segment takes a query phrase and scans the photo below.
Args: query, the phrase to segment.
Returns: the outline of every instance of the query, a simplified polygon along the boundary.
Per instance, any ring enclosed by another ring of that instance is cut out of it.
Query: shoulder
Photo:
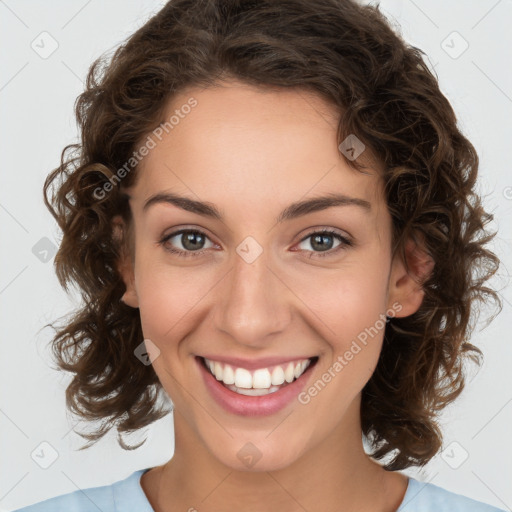
[[[405,494],[401,504],[396,512],[504,512],[504,510],[452,492],[430,483],[423,483],[413,478],[409,478],[409,483]]]
[[[18,509],[12,512],[86,512],[92,510],[101,510],[104,512],[115,512],[112,485],[105,485],[107,486],[96,487],[79,490],[47,499],[43,501]]]
[[[18,509],[12,512],[87,512],[100,510],[104,512],[154,512],[140,485],[140,476],[151,468],[147,468],[134,472],[126,478],[107,485],[82,489],[55,497]]]

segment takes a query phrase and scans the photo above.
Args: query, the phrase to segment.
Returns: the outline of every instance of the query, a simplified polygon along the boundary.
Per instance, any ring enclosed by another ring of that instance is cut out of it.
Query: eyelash
[[[310,233],[300,240],[300,243],[315,235],[331,235],[337,238],[341,243],[338,247],[325,251],[320,252],[310,251],[306,251],[311,253],[310,259],[315,253],[316,257],[321,257],[332,256],[340,251],[349,247],[353,246],[353,242],[347,238],[332,230],[325,229],[327,230],[315,231]],[[161,240],[157,241],[158,245],[163,246],[166,251],[176,254],[181,257],[195,257],[204,254],[208,249],[204,249],[199,251],[186,251],[178,250],[166,245],[167,241],[176,236],[183,233],[190,233],[199,234],[208,238],[208,237],[203,231],[192,229],[182,229],[164,236]]]

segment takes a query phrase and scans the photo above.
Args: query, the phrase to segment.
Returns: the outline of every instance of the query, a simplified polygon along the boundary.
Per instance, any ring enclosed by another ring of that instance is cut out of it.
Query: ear
[[[420,244],[416,243],[413,239],[409,238],[405,245],[405,251],[409,272],[406,268],[401,256],[398,252],[393,260],[388,287],[388,309],[393,303],[398,303],[403,307],[393,316],[400,317],[406,317],[415,313],[420,307],[425,294],[420,281],[425,280],[430,274],[434,266],[434,261],[424,248],[423,237],[419,236],[421,240]]]
[[[120,255],[117,268],[122,277],[126,290],[121,299],[123,303],[134,308],[138,308],[139,306],[138,298],[135,287],[135,282],[133,265],[131,256],[130,256],[126,241],[127,227],[123,218],[119,215],[115,215],[112,220],[112,237],[120,243]]]

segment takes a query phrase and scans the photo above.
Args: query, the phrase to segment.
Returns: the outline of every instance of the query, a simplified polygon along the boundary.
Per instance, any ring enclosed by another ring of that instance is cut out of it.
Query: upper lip
[[[210,355],[199,356],[212,361],[217,361],[221,363],[224,363],[236,368],[244,368],[248,370],[254,370],[273,366],[282,365],[292,362],[308,359],[311,359],[317,356],[303,356],[281,357],[276,356],[272,357],[267,357],[256,359],[248,359],[233,357]]]

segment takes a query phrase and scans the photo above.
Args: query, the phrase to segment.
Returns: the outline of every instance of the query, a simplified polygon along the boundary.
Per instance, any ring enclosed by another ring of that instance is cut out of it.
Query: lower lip
[[[234,414],[244,416],[264,416],[273,414],[284,408],[294,400],[308,382],[311,370],[316,364],[310,364],[306,370],[300,377],[281,389],[272,393],[261,396],[248,396],[239,394],[227,388],[216,379],[204,366],[202,358],[196,356],[196,361],[199,367],[206,386],[216,402],[227,411]]]

